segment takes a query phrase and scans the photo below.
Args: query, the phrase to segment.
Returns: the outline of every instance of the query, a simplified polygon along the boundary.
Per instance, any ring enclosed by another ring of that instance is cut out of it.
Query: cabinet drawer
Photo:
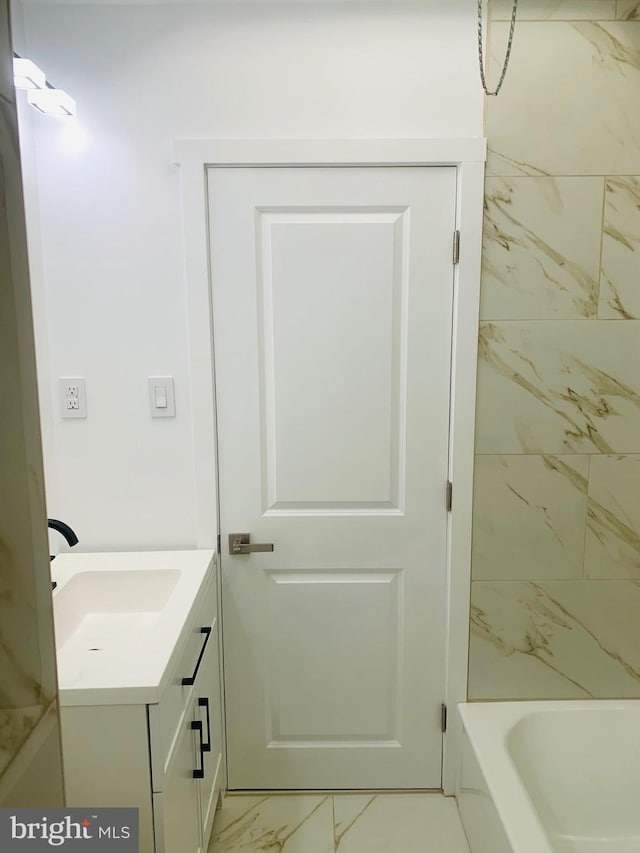
[[[203,775],[199,782],[200,805],[203,843],[206,850],[210,838],[221,781],[222,753],[222,737],[220,697],[219,644],[218,632],[214,633],[207,648],[205,658],[196,682],[192,701],[194,715],[202,727],[205,743],[208,741],[208,749],[203,756]]]
[[[153,793],[154,827],[157,853],[162,850],[166,853],[201,853],[203,847],[201,833],[201,826],[198,781],[192,776],[197,748],[195,734],[190,727],[191,717],[188,716],[179,730],[172,761],[165,779],[165,790],[161,793]]]
[[[210,645],[215,645],[215,636],[218,629],[216,615],[217,609],[215,564],[214,569],[204,583],[193,618],[185,630],[175,664],[171,668],[169,680],[158,704],[148,705],[153,792],[162,792],[167,767],[171,759],[177,737],[185,714],[190,713],[189,699],[193,690],[193,684],[183,684],[183,679],[193,679],[204,664],[205,653]]]

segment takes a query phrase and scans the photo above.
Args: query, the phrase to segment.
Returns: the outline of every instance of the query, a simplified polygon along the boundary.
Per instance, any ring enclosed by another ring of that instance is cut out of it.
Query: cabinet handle
[[[201,721],[191,721],[191,729],[199,731],[199,745],[200,767],[193,770],[193,778],[198,779],[204,779],[204,758],[203,735],[203,726]]]
[[[211,634],[212,628],[210,627],[201,627],[199,632],[206,635],[206,636],[194,669],[193,675],[190,677],[182,677],[182,686],[189,686],[194,684],[208,641]]]
[[[210,712],[209,701],[208,697],[198,698],[198,703],[199,707],[205,707],[206,711],[207,733],[207,742],[203,744],[203,751],[207,752],[211,752],[211,735]]]

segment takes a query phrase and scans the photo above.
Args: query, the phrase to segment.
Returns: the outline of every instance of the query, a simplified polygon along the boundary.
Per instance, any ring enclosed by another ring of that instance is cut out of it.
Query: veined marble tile
[[[591,461],[589,488],[587,533],[585,553],[585,576],[595,578],[640,578],[640,456],[592,456]]]
[[[617,0],[617,11],[616,18],[623,20],[640,20],[640,2],[637,0]]]
[[[3,58],[6,56],[7,60],[0,63],[0,98],[11,104],[15,104],[15,89],[13,83],[12,65],[9,58],[11,55],[10,32],[11,32],[9,10],[9,3],[0,3],[0,52]]]
[[[476,457],[474,487],[473,543],[472,567],[474,580],[502,579],[509,580],[523,579],[532,580],[546,578],[582,578],[589,460],[587,456],[570,455],[557,457],[530,455],[482,455]]]
[[[339,853],[470,853],[454,800],[435,793],[427,794],[379,795],[366,797],[346,795],[334,797],[335,827],[335,850]]]
[[[376,795],[361,795],[354,794],[350,795],[334,795],[334,838],[336,850],[338,848],[344,835],[352,828],[355,823],[374,802]]]
[[[33,731],[44,713],[45,708],[39,705],[8,709],[0,707],[0,776]]]
[[[623,175],[640,174],[640,112],[637,108],[637,94],[640,89],[640,23],[616,21],[532,22],[524,21],[516,29],[510,66],[500,96],[487,99],[487,131],[489,146],[487,175]],[[502,64],[509,25],[503,22],[492,25],[490,83],[495,79]]]
[[[485,206],[480,317],[484,319],[542,319],[595,317],[597,313],[603,193],[603,178],[487,178],[485,185]]]
[[[469,697],[474,699],[522,698],[640,697],[640,582],[628,580],[581,580],[583,581],[503,582],[475,581],[472,585]]]
[[[294,796],[257,797],[229,796],[224,798],[222,807],[215,818],[212,840],[209,847],[209,853],[254,853],[258,851],[285,853],[334,853],[332,800],[330,796]]]
[[[56,693],[55,654],[40,435],[26,236],[24,232],[24,204],[20,165],[17,119],[10,77],[11,59],[8,29],[0,24],[0,63],[4,70],[0,80],[0,281],[0,383],[3,403],[0,414],[0,775],[19,750],[29,747],[27,740]],[[62,775],[50,780],[62,800]],[[6,24],[7,6],[0,3],[0,16]]]
[[[590,698],[590,694],[538,659],[536,655],[523,650],[511,653],[501,652],[495,645],[477,636],[473,628],[470,639],[468,700],[576,699]],[[472,619],[478,618],[477,614],[472,610]]]
[[[598,316],[602,318],[627,319],[640,318],[640,178],[636,177],[609,178],[606,182],[603,242]]]
[[[39,681],[31,676],[22,668],[15,652],[16,636],[14,635],[7,640],[0,636],[0,672],[3,676],[0,680],[0,710],[4,709],[11,710],[24,707],[46,706],[51,701],[51,697],[46,696]],[[0,601],[0,624],[2,624],[2,618],[10,611],[5,602]],[[32,615],[20,608],[20,612],[22,616]]]
[[[640,362],[640,321],[561,320],[545,321],[482,323],[480,327],[476,453],[640,453],[640,374],[637,367]]]
[[[520,0],[518,7],[518,20],[568,20],[591,19],[595,20],[612,19],[616,18],[616,0]],[[513,4],[513,0],[492,0],[492,20],[497,21],[510,21]]]

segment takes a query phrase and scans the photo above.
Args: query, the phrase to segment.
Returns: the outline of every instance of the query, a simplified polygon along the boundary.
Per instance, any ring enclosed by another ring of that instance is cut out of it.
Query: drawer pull
[[[198,703],[199,707],[205,707],[206,711],[207,733],[207,742],[203,744],[202,749],[206,752],[211,752],[211,733],[210,714],[209,701],[208,697],[198,698]]]
[[[194,669],[193,675],[190,677],[182,677],[182,686],[188,686],[193,685],[196,679],[199,668],[212,630],[212,627],[201,627],[199,632],[206,635],[206,636]]]
[[[191,721],[191,729],[199,731],[199,745],[200,767],[193,770],[193,778],[198,779],[204,779],[204,759],[203,736],[203,726],[201,721]]]

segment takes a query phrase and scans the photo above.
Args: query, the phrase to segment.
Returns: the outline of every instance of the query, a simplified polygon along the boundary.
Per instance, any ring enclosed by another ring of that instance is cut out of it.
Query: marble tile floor
[[[455,800],[436,793],[351,794],[277,795],[228,795],[217,814],[208,853],[348,853],[470,853],[459,817]]]

